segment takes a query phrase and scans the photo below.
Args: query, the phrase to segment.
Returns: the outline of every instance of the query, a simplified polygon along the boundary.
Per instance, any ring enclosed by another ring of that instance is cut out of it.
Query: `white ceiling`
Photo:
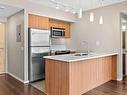
[[[91,9],[93,9],[101,6],[101,0],[54,0],[60,2],[61,2],[65,4],[70,5],[77,9],[82,8],[84,12],[85,11]],[[35,3],[36,3],[45,5],[51,7],[55,8],[56,5],[51,2],[51,0],[28,0]],[[127,0],[104,0],[103,3],[104,6],[110,5],[118,3],[125,1]]]
[[[21,10],[22,9],[18,8],[6,5],[0,4],[0,18],[6,18],[12,15]]]

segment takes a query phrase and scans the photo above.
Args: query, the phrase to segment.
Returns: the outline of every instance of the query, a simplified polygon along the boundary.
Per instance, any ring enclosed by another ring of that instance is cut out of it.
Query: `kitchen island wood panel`
[[[47,91],[45,92],[49,93],[46,95],[69,95],[69,64],[66,64],[63,62],[51,60],[46,60],[46,89]]]
[[[66,62],[54,60],[48,59],[46,59],[46,89],[47,95],[81,95],[86,92],[102,84],[111,80],[115,80],[117,75],[117,71],[116,73],[117,67],[117,56],[115,55],[111,55],[113,56],[109,56],[97,58],[85,60],[72,62]]]

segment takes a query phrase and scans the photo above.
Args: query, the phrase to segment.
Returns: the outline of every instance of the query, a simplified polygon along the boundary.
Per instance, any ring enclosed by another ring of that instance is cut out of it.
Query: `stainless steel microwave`
[[[51,37],[65,37],[65,29],[61,28],[57,28],[53,27],[51,29]]]

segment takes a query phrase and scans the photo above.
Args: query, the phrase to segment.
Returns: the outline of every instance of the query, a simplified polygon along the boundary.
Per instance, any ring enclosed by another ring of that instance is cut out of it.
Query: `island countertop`
[[[91,52],[87,55],[81,56],[75,56],[76,52],[75,54],[70,54],[60,55],[50,56],[46,56],[43,58],[48,59],[59,61],[70,62],[72,62],[79,61],[91,59],[103,57],[115,55],[119,54],[116,52]]]

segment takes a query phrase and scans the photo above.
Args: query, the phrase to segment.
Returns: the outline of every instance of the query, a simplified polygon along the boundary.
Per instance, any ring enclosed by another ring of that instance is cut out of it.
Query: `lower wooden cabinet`
[[[82,95],[90,90],[91,90],[96,87],[101,85],[111,80],[117,80],[117,55],[110,55],[112,56],[107,56],[94,58],[78,61],[70,62],[48,59],[46,59],[46,91],[47,95]]]

